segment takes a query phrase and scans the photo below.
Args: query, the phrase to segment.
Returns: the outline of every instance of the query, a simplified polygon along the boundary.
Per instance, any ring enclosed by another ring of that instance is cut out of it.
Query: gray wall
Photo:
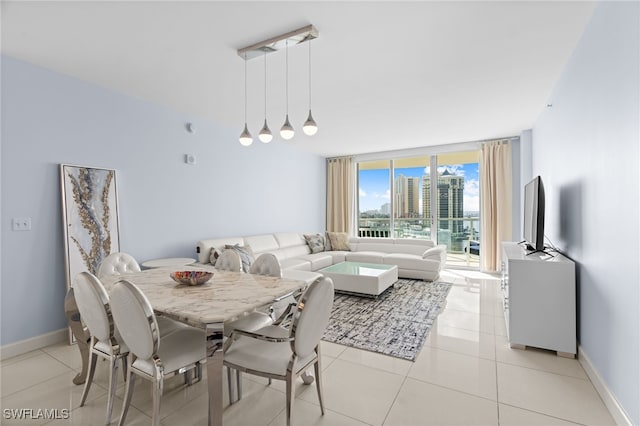
[[[63,300],[65,292],[64,247],[62,226],[59,163],[117,169],[121,248],[141,261],[159,257],[194,257],[197,239],[285,231],[322,231],[325,223],[325,159],[296,149],[295,142],[262,144],[257,141],[249,148],[241,147],[237,140],[241,128],[222,128],[213,122],[189,116],[10,58],[2,55],[2,194],[1,345],[9,344],[65,327]],[[15,217],[32,217],[32,232],[11,232],[11,220]],[[188,153],[197,155],[197,166],[185,165],[183,156]],[[185,128],[186,121],[195,123],[198,132],[190,135]]]
[[[554,89],[551,101],[554,107],[545,109],[533,127],[533,175],[541,174],[546,190],[546,235],[577,262],[579,312],[578,317],[578,336],[581,347],[634,424],[640,424],[640,356],[639,191],[639,145],[640,3],[636,2],[603,2],[598,5],[584,34]]]

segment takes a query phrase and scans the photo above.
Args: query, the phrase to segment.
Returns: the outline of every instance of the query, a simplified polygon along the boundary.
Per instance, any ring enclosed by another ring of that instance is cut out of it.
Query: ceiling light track
[[[312,25],[308,25],[298,29],[251,45],[237,50],[239,56],[246,61],[252,59],[260,57],[265,53],[273,53],[286,49],[288,43],[291,47],[314,39],[318,37],[318,30]]]

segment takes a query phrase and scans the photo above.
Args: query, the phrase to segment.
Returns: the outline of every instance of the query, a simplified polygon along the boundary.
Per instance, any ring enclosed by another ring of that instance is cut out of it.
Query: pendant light
[[[244,109],[245,121],[244,129],[239,138],[240,143],[244,146],[249,146],[253,143],[253,139],[251,134],[248,129],[247,124],[247,70],[246,53],[245,55],[245,84],[244,91],[245,97],[244,101],[245,101]]]
[[[267,110],[267,84],[266,50],[264,53],[264,112],[265,118],[263,127],[260,131],[258,137],[260,141],[264,143],[268,143],[272,140],[273,136],[267,124],[267,120],[266,116]]]
[[[288,38],[286,41],[286,46],[285,50],[286,56],[286,118],[284,123],[280,131],[281,137],[286,140],[290,140],[294,136],[295,132],[289,121],[288,112]]]
[[[303,132],[307,135],[311,136],[316,134],[318,130],[317,124],[313,118],[311,111],[311,40],[308,41],[309,49],[308,57],[309,61],[309,112],[308,117],[303,126]]]

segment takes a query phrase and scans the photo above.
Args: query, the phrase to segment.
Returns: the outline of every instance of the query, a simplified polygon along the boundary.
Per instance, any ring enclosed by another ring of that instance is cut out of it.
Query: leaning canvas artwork
[[[116,175],[115,170],[60,164],[61,175],[63,218],[64,224],[67,280],[67,288],[71,286],[72,280],[79,272],[88,271],[95,275],[102,260],[111,253],[119,250],[119,231],[117,198]]]

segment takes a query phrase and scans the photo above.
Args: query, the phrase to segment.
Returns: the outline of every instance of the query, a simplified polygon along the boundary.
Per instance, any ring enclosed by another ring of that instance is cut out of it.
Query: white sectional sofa
[[[302,233],[276,233],[252,236],[219,238],[199,240],[196,250],[199,263],[210,263],[211,248],[224,249],[225,245],[250,246],[254,256],[267,252],[275,254],[278,258],[284,271],[316,271],[340,262],[348,261],[370,263],[397,265],[399,277],[432,281],[437,279],[446,260],[446,245],[435,245],[431,240],[349,237],[349,250],[334,250],[312,253]]]

